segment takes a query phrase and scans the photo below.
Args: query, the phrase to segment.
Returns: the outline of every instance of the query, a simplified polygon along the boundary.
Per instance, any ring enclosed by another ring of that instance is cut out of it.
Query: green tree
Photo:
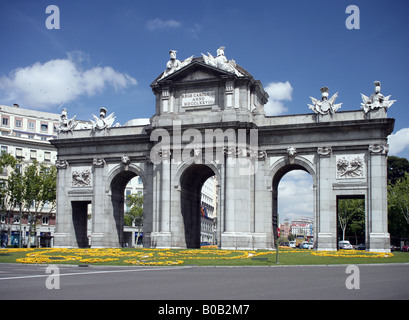
[[[8,245],[10,245],[11,237],[11,228],[13,223],[12,216],[12,212],[21,205],[23,187],[21,171],[21,165],[20,161],[16,159],[11,155],[7,153],[2,152],[0,156],[0,169],[2,173],[5,170],[7,170],[8,174],[7,178],[0,179],[0,207],[1,213],[5,215],[5,219],[6,223],[8,238]]]
[[[405,176],[396,181],[395,184],[389,184],[388,189],[388,199],[391,206],[397,208],[398,210],[403,216],[406,222],[409,224],[409,174],[405,172]]]
[[[48,167],[43,164],[39,164],[36,160],[34,162],[25,168],[23,178],[24,189],[23,192],[23,200],[25,213],[29,224],[28,248],[31,243],[31,235],[33,231],[33,226],[36,227],[38,220],[42,218],[44,214],[48,214],[55,208],[56,196],[56,170],[54,166]],[[49,210],[46,212],[43,211],[48,204]]]
[[[399,187],[395,187],[395,184],[405,178],[405,174],[409,173],[409,162],[406,158],[402,158],[391,156],[388,157],[388,229],[392,239],[397,243],[401,238],[405,238],[409,236],[409,225],[399,205],[397,193],[400,189],[402,192],[402,183],[403,182],[399,183]]]
[[[124,217],[124,221],[125,225],[130,226],[134,226],[136,227],[138,232],[138,236],[137,241],[138,241],[139,236],[142,231],[143,223],[143,196],[140,192],[136,194],[132,194],[127,196],[127,202],[130,209],[129,211],[125,213]]]
[[[363,236],[365,231],[365,203],[364,199],[353,199],[357,201],[356,202],[357,207],[353,216],[350,223],[350,231],[354,234],[355,238],[355,244],[358,244],[358,236]]]
[[[350,222],[354,229],[353,230],[357,231],[362,223],[363,222],[358,222],[363,219],[357,217],[365,217],[365,204],[364,199],[357,199],[350,198],[346,199],[338,199],[338,222],[343,234],[342,240],[345,240],[345,236],[346,230]],[[357,220],[353,224],[354,218]]]
[[[389,156],[387,161],[388,171],[387,170],[388,181],[394,185],[397,181],[405,176],[406,175],[404,174],[409,172],[409,162],[406,158],[402,158],[394,156]]]

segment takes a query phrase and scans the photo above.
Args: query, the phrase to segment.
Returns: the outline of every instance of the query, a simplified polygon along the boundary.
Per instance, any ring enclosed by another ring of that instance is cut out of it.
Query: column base
[[[170,248],[172,247],[171,238],[171,232],[153,232],[150,234],[151,242],[151,247],[154,248]]]
[[[388,233],[370,233],[369,238],[369,250],[367,251],[374,252],[382,252],[387,253],[391,252],[390,247],[390,234]]]
[[[223,232],[221,236],[221,249],[230,250],[243,250],[266,249],[272,249],[272,244],[267,243],[267,235],[263,233],[257,233],[235,232]]]
[[[321,251],[335,251],[337,250],[337,246],[336,239],[333,235],[332,233],[318,233],[317,239],[315,241],[315,246],[316,250]]]

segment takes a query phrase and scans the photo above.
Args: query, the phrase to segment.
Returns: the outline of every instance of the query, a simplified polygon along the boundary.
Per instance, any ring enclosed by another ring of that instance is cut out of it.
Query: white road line
[[[192,268],[192,266],[186,266],[182,267],[177,267],[161,268],[139,269],[131,269],[119,270],[97,271],[82,272],[76,273],[60,273],[59,276],[85,275],[92,274],[99,274],[129,272],[153,271],[170,270],[178,270]],[[22,279],[35,278],[48,277],[51,275],[49,274],[46,274],[42,275],[37,275],[19,276],[0,278],[0,282],[2,280],[11,280]]]

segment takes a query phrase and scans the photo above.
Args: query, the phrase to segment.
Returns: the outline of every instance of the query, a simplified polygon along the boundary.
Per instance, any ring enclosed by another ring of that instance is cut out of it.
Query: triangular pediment
[[[235,73],[228,72],[212,66],[205,64],[202,58],[194,58],[192,62],[185,66],[177,70],[166,76],[165,77],[163,72],[151,85],[160,85],[161,83],[165,83],[169,81],[176,82],[191,82],[209,80],[219,79],[222,77],[236,77]]]

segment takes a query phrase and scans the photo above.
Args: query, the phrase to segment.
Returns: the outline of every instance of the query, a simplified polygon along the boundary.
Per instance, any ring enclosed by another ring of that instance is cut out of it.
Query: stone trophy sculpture
[[[375,92],[369,97],[366,96],[362,94],[361,95],[363,102],[362,104],[361,102],[362,109],[367,113],[372,110],[378,109],[382,108],[387,109],[397,100],[389,100],[390,96],[391,95],[384,97],[380,92],[381,88],[381,84],[379,80],[374,82],[375,88]]]
[[[333,95],[329,100],[328,98],[329,94],[329,90],[328,87],[322,87],[320,90],[322,94],[321,101],[312,97],[310,97],[313,104],[313,105],[308,104],[309,108],[317,114],[321,114],[324,115],[329,114],[333,114],[341,107],[342,103],[337,104],[333,104],[338,96],[338,92]]]

